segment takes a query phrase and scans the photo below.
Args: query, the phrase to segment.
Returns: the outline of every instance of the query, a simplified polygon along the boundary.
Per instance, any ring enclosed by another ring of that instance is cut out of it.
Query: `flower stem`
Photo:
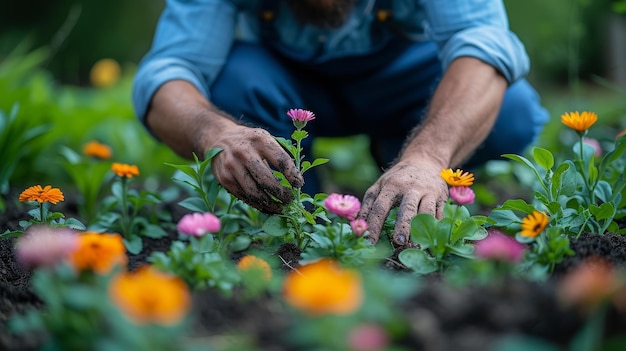
[[[129,226],[127,196],[127,185],[126,178],[122,177],[121,180],[122,190],[121,188],[122,214],[122,226],[123,236],[128,239],[131,235]]]
[[[40,204],[39,202],[40,216],[40,222],[43,223],[41,224],[46,223],[46,219],[44,219],[44,215],[43,202],[41,202]]]

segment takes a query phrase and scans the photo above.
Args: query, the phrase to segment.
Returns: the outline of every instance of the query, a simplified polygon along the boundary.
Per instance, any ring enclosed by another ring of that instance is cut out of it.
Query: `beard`
[[[286,0],[288,6],[296,18],[301,24],[310,25],[326,28],[337,28],[344,24],[354,7],[357,0]]]

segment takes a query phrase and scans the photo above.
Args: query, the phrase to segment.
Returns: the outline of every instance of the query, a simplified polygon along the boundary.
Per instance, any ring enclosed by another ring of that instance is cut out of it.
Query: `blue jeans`
[[[390,164],[397,155],[408,134],[420,121],[442,73],[435,43],[395,41],[383,51],[362,56],[337,59],[325,62],[296,62],[261,44],[236,42],[227,62],[211,90],[211,101],[221,109],[251,125],[264,128],[274,135],[289,138],[294,127],[285,112],[292,108],[308,109],[316,114],[316,119],[308,124],[306,128],[310,135],[303,147],[310,149],[312,139],[317,136],[335,137],[365,134],[371,138],[373,156],[381,168]],[[534,141],[548,120],[548,112],[540,105],[539,96],[527,81],[520,80],[508,88],[495,126],[485,141],[463,167],[467,169],[478,166],[505,153],[522,153],[526,147]],[[316,183],[316,179],[306,179],[312,190]]]

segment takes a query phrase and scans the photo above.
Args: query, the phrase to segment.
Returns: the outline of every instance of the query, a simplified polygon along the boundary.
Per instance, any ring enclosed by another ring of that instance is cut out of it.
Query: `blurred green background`
[[[0,110],[8,112],[16,101],[20,104],[20,118],[28,125],[52,123],[53,129],[32,145],[12,178],[18,183],[27,183],[47,176],[63,177],[63,172],[49,166],[58,156],[58,148],[62,145],[77,149],[85,142],[95,138],[110,144],[119,161],[136,163],[148,174],[169,177],[171,170],[162,163],[181,161],[173,153],[152,139],[135,120],[130,101],[130,89],[136,65],[149,48],[158,18],[165,1],[147,0],[122,1],[64,0],[24,0],[3,3],[0,15]],[[564,111],[591,110],[601,115],[602,127],[597,129],[597,138],[608,138],[626,126],[626,15],[617,13],[626,9],[626,0],[506,0],[511,27],[525,43],[532,62],[532,68],[529,79],[537,88],[553,119],[538,142],[548,148],[558,148],[562,139],[559,117]],[[330,157],[331,163],[321,171],[330,191],[336,186],[350,187],[359,193],[379,174],[367,153],[368,139],[358,136],[354,138],[334,140],[320,140],[316,145],[317,156]],[[113,58],[122,66],[122,79],[113,87],[97,88],[90,85],[89,73],[94,63],[103,58]]]

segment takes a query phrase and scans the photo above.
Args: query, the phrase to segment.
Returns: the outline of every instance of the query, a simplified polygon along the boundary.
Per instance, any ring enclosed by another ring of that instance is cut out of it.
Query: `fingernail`
[[[396,243],[403,245],[406,243],[406,239],[405,235],[399,235],[397,236],[396,237]]]

